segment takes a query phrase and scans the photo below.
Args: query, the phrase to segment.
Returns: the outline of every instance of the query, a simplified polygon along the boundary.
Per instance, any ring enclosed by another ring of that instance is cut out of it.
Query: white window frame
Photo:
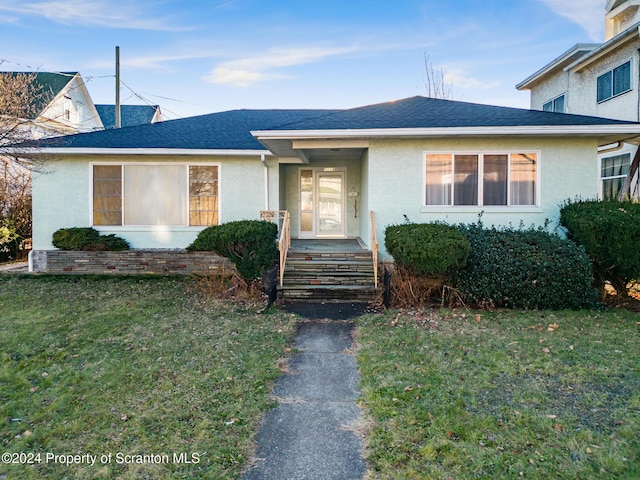
[[[601,104],[619,96],[623,95],[634,90],[634,77],[633,73],[634,69],[633,59],[629,58],[614,67],[603,72],[596,77],[596,98],[597,104]],[[613,89],[614,82],[613,75],[613,71],[623,66],[629,62],[630,68],[630,83],[629,81],[630,86],[629,89],[614,94]],[[611,95],[598,101],[598,82],[601,77],[610,73],[611,75],[611,82],[612,88]]]
[[[631,150],[624,149],[618,152],[614,152],[614,154],[600,155],[599,162],[599,171],[598,175],[599,183],[600,199],[604,199],[604,184],[606,180],[614,180],[624,178],[626,178],[628,174],[610,176],[606,177],[602,176],[602,168],[604,161],[610,158],[627,155],[629,156],[629,166],[633,161],[633,154]]]
[[[453,150],[442,150],[424,151],[422,155],[422,209],[425,211],[446,210],[465,211],[497,211],[502,209],[506,209],[510,211],[539,209],[541,205],[541,200],[540,196],[541,188],[540,182],[541,174],[541,151],[534,149],[513,149],[509,150],[467,150],[463,151]],[[452,164],[451,203],[448,205],[426,205],[426,198],[427,191],[426,182],[426,157],[431,154],[447,154],[452,156]],[[525,153],[536,154],[535,201],[533,205],[511,205],[510,173],[511,175],[511,155],[522,154]],[[474,205],[454,205],[455,193],[455,183],[453,180],[454,168],[454,160],[456,155],[478,155],[478,202]],[[508,155],[507,170],[507,205],[483,205],[484,195],[484,186],[482,180],[484,176],[484,156],[489,155]]]
[[[542,110],[544,111],[558,113],[565,113],[566,111],[566,99],[567,97],[565,93],[562,94],[557,96],[544,103],[543,104]],[[556,103],[558,99],[563,98],[563,107],[562,111],[557,110],[555,109]],[[545,106],[550,104],[551,106],[551,110],[545,110]]]
[[[181,162],[105,162],[98,161],[89,163],[89,225],[99,230],[104,230],[125,231],[129,230],[142,231],[155,231],[160,227],[169,227],[173,230],[200,231],[208,226],[191,225],[187,224],[171,225],[143,225],[125,224],[124,211],[124,199],[125,166],[183,166],[186,170],[186,190],[187,194],[185,211],[187,222],[189,221],[189,190],[190,184],[189,167],[194,166],[214,166],[218,168],[218,224],[222,224],[222,200],[221,196],[222,174],[222,167],[220,162],[191,162],[187,163]],[[122,193],[121,200],[122,210],[122,224],[118,225],[95,225],[94,222],[93,188],[94,180],[93,176],[94,166],[118,166],[122,167],[121,171]]]

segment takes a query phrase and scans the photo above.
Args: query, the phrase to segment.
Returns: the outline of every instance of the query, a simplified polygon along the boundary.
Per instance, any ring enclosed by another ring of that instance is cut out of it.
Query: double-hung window
[[[537,202],[538,155],[534,153],[427,153],[426,158],[425,183],[425,206],[535,206]]]
[[[597,77],[597,102],[599,103],[621,94],[630,91],[632,88],[631,77],[631,61],[627,61],[627,62]]]
[[[627,153],[601,159],[601,169],[602,197],[605,200],[616,200],[619,193],[630,170],[631,160],[631,154]]]
[[[147,226],[165,225],[176,226],[205,226],[218,224],[218,183],[219,173],[217,165],[117,164],[93,165],[93,224],[97,226],[104,225],[124,225]]]
[[[561,95],[547,102],[543,106],[543,111],[553,112],[560,113],[565,113],[565,95]]]

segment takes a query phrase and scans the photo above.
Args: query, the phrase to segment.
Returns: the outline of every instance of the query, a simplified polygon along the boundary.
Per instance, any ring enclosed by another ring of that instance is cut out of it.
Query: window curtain
[[[452,158],[452,154],[428,154],[426,162],[426,205],[451,205],[451,192]]]
[[[537,158],[536,154],[512,154],[510,160],[510,182],[511,198],[510,205],[531,206],[535,205],[536,199],[536,184]]]
[[[478,205],[478,155],[456,155],[454,161],[454,205]]]
[[[94,165],[93,170],[93,225],[122,225],[122,167],[119,165]]]
[[[508,155],[484,155],[483,191],[483,205],[495,206],[496,205],[507,205],[507,181]]]
[[[124,172],[124,219],[126,225],[188,225],[187,208],[188,191],[187,168],[182,165],[126,165]]]

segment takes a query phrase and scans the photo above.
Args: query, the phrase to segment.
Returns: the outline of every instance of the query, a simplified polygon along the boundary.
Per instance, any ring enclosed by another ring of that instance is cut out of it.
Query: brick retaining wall
[[[38,272],[56,274],[196,274],[222,274],[233,271],[235,267],[225,258],[210,252],[187,252],[183,250],[133,250],[117,252],[91,251],[84,251],[40,250],[32,252],[31,261],[33,271]]]

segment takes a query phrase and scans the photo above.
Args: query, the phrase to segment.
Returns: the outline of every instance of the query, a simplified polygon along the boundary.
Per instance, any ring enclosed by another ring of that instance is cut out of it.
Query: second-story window
[[[602,102],[621,94],[631,90],[631,60],[597,77],[597,102]]]
[[[565,95],[560,95],[554,99],[547,102],[543,105],[543,111],[555,112],[560,113],[565,113]]]

